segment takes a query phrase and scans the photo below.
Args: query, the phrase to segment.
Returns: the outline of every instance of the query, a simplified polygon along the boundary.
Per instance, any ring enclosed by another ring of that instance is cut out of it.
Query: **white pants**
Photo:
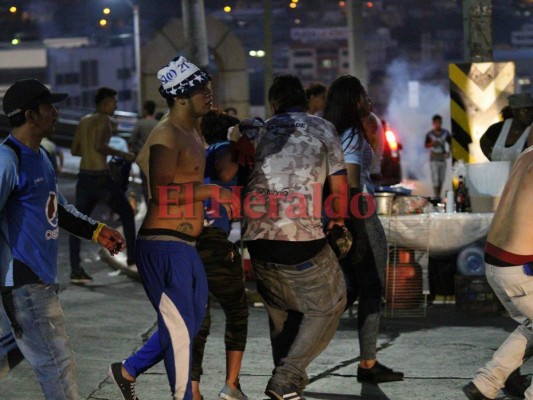
[[[526,349],[533,347],[533,276],[526,275],[523,270],[523,266],[499,267],[486,263],[486,278],[497,296],[510,315],[519,325],[507,338],[494,354],[492,359],[482,368],[477,371],[473,380],[474,384],[486,397],[494,399],[510,374],[516,369],[522,365]],[[531,385],[525,393],[525,400],[533,400],[533,388]]]

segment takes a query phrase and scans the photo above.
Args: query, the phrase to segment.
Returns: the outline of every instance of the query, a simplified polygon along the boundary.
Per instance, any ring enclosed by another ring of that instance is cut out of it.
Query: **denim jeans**
[[[64,316],[57,294],[58,285],[36,284],[27,284],[11,291],[2,293],[3,306],[11,322],[17,345],[35,373],[45,396],[46,400],[78,400],[78,395],[75,374],[75,361],[69,340],[65,330]]]
[[[4,378],[9,372],[12,369],[24,359],[16,343],[16,341],[11,328],[10,322],[5,312],[2,302],[0,300],[0,380]]]
[[[86,215],[91,215],[98,202],[103,201],[115,212],[120,216],[127,248],[126,249],[128,261],[133,261],[135,257],[135,228],[134,213],[124,193],[117,184],[113,183],[109,174],[92,175],[88,174],[80,173],[78,179],[76,186],[76,208],[82,213]],[[71,235],[69,243],[70,255],[70,261],[72,273],[78,273],[80,270],[80,254],[81,242],[78,237]]]
[[[430,160],[430,167],[432,183],[434,188],[442,188],[445,179],[446,173],[446,160]],[[440,197],[440,193],[435,193],[435,197]]]
[[[287,265],[271,263],[252,258],[252,264],[257,280],[257,288],[263,299],[269,316],[270,332],[275,368],[270,383],[281,386],[295,385],[301,391],[309,381],[305,369],[327,346],[335,333],[346,303],[346,292],[341,270],[336,257],[329,245],[325,245],[323,249],[312,259],[297,265]]]
[[[526,275],[523,270],[523,266],[500,267],[485,263],[487,279],[498,298],[511,316],[519,325],[507,338],[495,353],[490,361],[476,372],[473,382],[480,391],[487,397],[496,398],[498,392],[503,386],[508,376],[516,369],[522,365],[525,354],[533,345],[533,276]],[[525,400],[533,400],[533,386],[530,386],[525,394]]]
[[[376,358],[378,333],[379,329],[384,277],[387,263],[387,243],[384,230],[377,214],[375,213],[365,220],[365,225],[368,236],[368,248],[362,260],[354,261],[355,248],[353,248],[345,258],[340,261],[346,282],[347,290],[347,309],[358,299],[358,315],[357,319],[360,353],[361,360],[371,360]],[[355,237],[358,233],[352,232]],[[347,225],[350,226],[347,220]]]

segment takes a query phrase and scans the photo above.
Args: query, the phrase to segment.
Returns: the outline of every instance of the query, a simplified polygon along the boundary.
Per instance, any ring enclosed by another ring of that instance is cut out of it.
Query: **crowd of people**
[[[225,342],[226,378],[218,397],[229,400],[248,400],[239,378],[247,341],[248,311],[240,250],[229,238],[232,220],[242,219],[242,240],[249,252],[259,293],[267,310],[274,367],[264,392],[272,400],[300,400],[309,381],[306,368],[331,342],[344,311],[357,300],[359,350],[358,381],[375,384],[403,380],[404,374],[378,362],[377,345],[388,251],[385,233],[373,203],[374,185],[372,178],[379,175],[384,131],[363,83],[353,75],[341,75],[328,86],[315,81],[305,89],[297,75],[276,76],[267,94],[271,117],[238,120],[235,108],[221,111],[214,106],[214,95],[210,87],[211,75],[183,57],[176,57],[158,72],[159,92],[169,108],[161,118],[155,117],[155,101],[146,102],[127,149],[110,147],[117,91],[101,87],[95,95],[95,111],[81,119],[72,142],[72,154],[81,157],[74,205],[68,204],[58,189],[54,160],[40,143],[52,135],[58,114],[54,104],[65,99],[67,94],[50,92],[39,80],[31,79],[15,82],[4,95],[3,106],[13,131],[0,147],[0,273],[0,324],[8,334],[1,340],[9,369],[25,358],[35,372],[46,399],[78,399],[74,362],[57,293],[57,240],[60,226],[70,232],[71,283],[84,284],[93,281],[80,265],[80,237],[98,242],[113,254],[126,250],[128,267],[136,269],[157,317],[157,330],[136,352],[110,364],[108,373],[125,400],[139,400],[134,389],[144,372],[163,360],[173,399],[201,400],[204,349],[210,329],[209,292],[219,301],[226,317]],[[491,130],[481,144],[492,158],[512,147],[517,160],[490,230],[486,250],[487,274],[490,284],[519,327],[463,390],[469,399],[492,399],[525,358],[532,339],[528,284],[533,273],[532,230],[519,222],[531,216],[531,149],[519,153],[530,144],[520,136],[532,121],[533,100],[525,94],[508,98],[514,117]],[[139,164],[147,210],[139,230],[135,232],[134,212],[123,189],[113,180],[107,159],[111,156]],[[433,116],[434,129],[426,134],[426,146],[430,151],[435,194],[440,195],[452,135],[442,128],[442,116]],[[89,216],[101,200],[120,216],[125,236]],[[533,399],[533,389],[527,389],[526,398]]]

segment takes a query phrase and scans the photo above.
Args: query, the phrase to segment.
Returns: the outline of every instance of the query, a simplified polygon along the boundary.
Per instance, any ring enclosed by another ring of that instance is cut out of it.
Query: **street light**
[[[139,4],[135,3],[131,0],[124,0],[131,8],[133,12],[133,27],[134,47],[135,69],[135,78],[137,82],[137,91],[136,95],[137,101],[137,111],[141,116],[142,114],[141,80],[141,60],[140,37],[140,29],[139,8]]]

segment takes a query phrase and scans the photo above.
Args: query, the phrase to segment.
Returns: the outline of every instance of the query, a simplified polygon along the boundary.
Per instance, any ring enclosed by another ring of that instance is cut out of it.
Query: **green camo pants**
[[[210,292],[219,302],[226,316],[225,341],[225,351],[244,351],[247,337],[248,308],[245,290],[242,263],[240,254],[236,245],[228,240],[226,232],[218,228],[205,227],[197,240],[197,249],[205,268]],[[211,320],[208,306],[204,321],[193,343],[191,380],[200,381],[205,344],[210,330]]]

